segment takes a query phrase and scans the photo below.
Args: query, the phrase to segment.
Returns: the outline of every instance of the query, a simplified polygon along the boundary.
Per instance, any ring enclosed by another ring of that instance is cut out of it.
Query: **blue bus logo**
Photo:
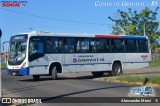
[[[143,87],[139,87],[131,88],[129,93],[128,96],[131,97],[154,97],[155,96],[154,89],[152,87],[146,86],[141,86]]]

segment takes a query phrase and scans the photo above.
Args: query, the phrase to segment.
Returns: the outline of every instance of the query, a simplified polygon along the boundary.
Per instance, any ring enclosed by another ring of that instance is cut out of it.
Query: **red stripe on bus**
[[[17,68],[21,68],[19,67],[14,67]]]
[[[118,35],[95,35],[96,38],[122,38],[122,36]]]

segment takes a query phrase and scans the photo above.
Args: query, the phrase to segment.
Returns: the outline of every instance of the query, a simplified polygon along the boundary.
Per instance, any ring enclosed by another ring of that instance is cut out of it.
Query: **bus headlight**
[[[25,68],[26,64],[26,61],[22,66],[21,68]]]

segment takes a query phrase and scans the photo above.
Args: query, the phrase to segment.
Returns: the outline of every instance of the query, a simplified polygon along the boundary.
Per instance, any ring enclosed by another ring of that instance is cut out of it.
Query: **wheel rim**
[[[119,74],[121,70],[122,69],[118,66],[116,66],[114,70],[115,74]]]
[[[52,70],[52,79],[57,79],[57,71],[55,66]]]

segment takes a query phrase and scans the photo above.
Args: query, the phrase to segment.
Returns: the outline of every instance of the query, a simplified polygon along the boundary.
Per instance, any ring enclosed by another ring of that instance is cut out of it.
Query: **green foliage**
[[[115,79],[122,81],[135,82],[143,82],[144,84],[149,83],[160,84],[160,75],[154,75],[147,77],[141,75],[137,76],[138,75],[134,76],[136,75],[121,75],[123,76],[119,76]]]
[[[155,60],[157,61],[151,61],[150,63],[150,67],[160,67],[160,60]]]
[[[134,82],[143,82],[144,81],[144,77],[137,76],[127,75],[124,75],[117,77],[117,80],[123,81]]]
[[[154,75],[156,76],[151,76],[149,79],[150,84],[151,83],[160,84],[160,75]]]
[[[6,63],[1,63],[1,67],[2,69],[6,69],[7,67]]]
[[[157,42],[155,42],[155,46],[158,48],[160,48],[160,44],[157,40]]]
[[[159,35],[160,37],[160,31],[158,29],[159,23],[156,18],[159,7],[156,8],[155,11],[150,10],[147,6],[145,9],[140,12],[139,12],[135,10],[133,12],[133,10],[129,8],[128,11],[129,12],[120,11],[122,10],[117,10],[118,16],[118,18],[114,19],[112,17],[108,17],[111,21],[115,22],[115,26],[112,27],[113,29],[112,33],[118,35],[118,34],[133,35],[138,35],[143,36],[144,34],[144,26],[145,28],[145,32],[147,37],[148,35],[149,40],[151,44],[151,45],[155,43],[155,42]]]

